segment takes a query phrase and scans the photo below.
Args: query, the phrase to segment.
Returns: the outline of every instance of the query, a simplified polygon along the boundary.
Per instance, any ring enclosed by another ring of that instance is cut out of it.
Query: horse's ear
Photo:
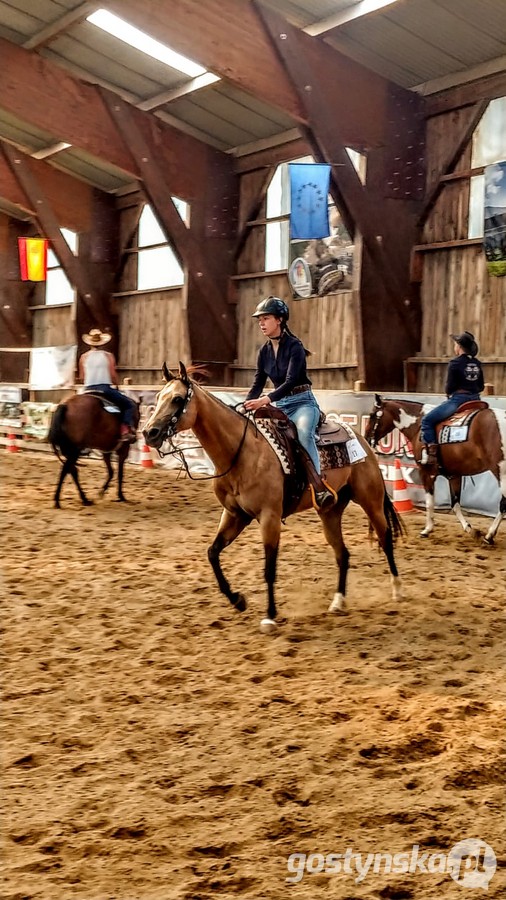
[[[183,362],[179,361],[179,377],[185,382],[189,381],[188,380],[188,376],[186,368]]]
[[[162,373],[163,377],[166,382],[172,381],[174,376],[173,376],[168,369],[165,360],[163,363],[162,369]]]
[[[377,393],[375,393],[375,406],[379,408],[382,407],[383,403],[383,401],[381,395]]]

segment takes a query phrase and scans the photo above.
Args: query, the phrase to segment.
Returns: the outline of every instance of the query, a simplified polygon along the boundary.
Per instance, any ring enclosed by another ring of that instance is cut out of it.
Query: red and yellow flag
[[[39,238],[18,238],[18,244],[20,264],[21,279],[24,281],[28,280],[33,281],[45,281],[47,272],[47,258],[48,240]]]

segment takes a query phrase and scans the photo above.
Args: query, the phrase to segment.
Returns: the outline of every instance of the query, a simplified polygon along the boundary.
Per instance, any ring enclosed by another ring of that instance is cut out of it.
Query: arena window
[[[289,163],[282,163],[277,167],[267,191],[266,201],[265,256],[265,271],[269,272],[287,269],[294,260],[302,256],[316,272],[330,265],[335,265],[340,269],[343,276],[341,283],[337,289],[348,291],[351,287],[351,278],[353,266],[353,242],[342,222],[340,214],[330,194],[328,198],[331,236],[322,240],[290,241],[290,198]],[[365,183],[365,157],[352,149],[346,148],[352,162],[362,182]],[[292,161],[306,163],[315,162],[312,156],[306,156]],[[318,281],[316,278],[315,293]]]
[[[47,256],[47,274],[45,286],[45,305],[69,304],[73,303],[75,299],[75,291],[68,279],[58,259],[53,250],[49,249]],[[70,230],[63,228],[61,233],[72,252],[76,255],[78,254],[78,235]]]
[[[482,168],[506,159],[506,96],[491,101],[487,109],[473,135],[471,165],[472,169]],[[468,229],[468,238],[474,238],[483,237],[484,229],[484,174],[476,174],[470,178],[470,187]]]
[[[159,288],[180,286],[184,284],[184,274],[179,262],[150,206],[145,204],[140,217],[138,232],[138,248],[137,287],[139,291]],[[189,209],[188,204],[174,197],[172,199],[182,219],[186,225]]]

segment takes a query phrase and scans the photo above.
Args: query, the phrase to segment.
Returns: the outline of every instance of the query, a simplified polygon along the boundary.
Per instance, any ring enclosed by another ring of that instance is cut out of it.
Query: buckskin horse
[[[241,593],[233,591],[221,568],[220,555],[254,519],[259,523],[264,549],[264,577],[268,593],[267,617],[260,622],[260,631],[269,634],[277,630],[274,588],[283,509],[284,475],[275,451],[249,418],[215,397],[189,376],[196,372],[196,366],[187,368],[180,362],[178,374],[170,373],[164,362],[163,373],[166,383],[158,395],[155,409],[145,426],[143,434],[148,445],[159,450],[165,442],[181,431],[191,429],[215,466],[214,489],[223,510],[215,539],[208,549],[208,557],[221,591],[238,612],[246,610],[246,599]],[[356,436],[364,450],[364,459],[352,465],[326,471],[326,480],[337,493],[337,502],[328,509],[319,512],[326,540],[333,549],[339,571],[337,589],[329,608],[329,612],[342,613],[346,611],[346,580],[349,563],[349,553],[344,543],[341,525],[342,514],[351,499],[361,505],[377,535],[389,565],[394,599],[401,599],[401,585],[394,557],[394,541],[403,528],[386,491],[382,475],[374,454],[363,438]],[[300,512],[312,507],[310,491],[306,488],[294,512]]]
[[[85,449],[95,449],[101,451],[107,470],[107,477],[100,491],[100,496],[104,495],[110,484],[114,474],[111,460],[112,454],[116,450],[118,465],[117,481],[118,489],[117,500],[124,502],[123,485],[124,465],[129,453],[131,444],[120,441],[120,413],[107,411],[106,407],[114,406],[98,396],[91,392],[86,392],[72,396],[59,404],[53,414],[47,440],[62,463],[62,467],[54,498],[55,508],[60,508],[60,495],[65,476],[71,474],[84,506],[92,505],[93,501],[88,498],[83,490],[79,480],[77,460]],[[134,413],[134,428],[139,424],[139,405]]]
[[[501,492],[500,508],[484,539],[485,543],[492,544],[502,519],[506,513],[506,411],[486,408],[484,403],[471,420],[467,440],[459,443],[444,443],[439,445],[439,473],[448,479],[450,490],[452,508],[464,531],[479,534],[464,517],[460,505],[462,477],[491,471],[497,479]],[[376,393],[374,407],[370,415],[365,434],[366,438],[373,447],[396,427],[412,444],[415,460],[419,460],[421,453],[420,427],[425,408],[424,404],[413,401],[383,398]],[[434,492],[435,474],[418,464],[425,492],[426,504],[426,524],[420,536],[427,537],[434,530]],[[446,422],[442,422],[437,427],[438,434]],[[464,410],[461,406],[456,415]]]

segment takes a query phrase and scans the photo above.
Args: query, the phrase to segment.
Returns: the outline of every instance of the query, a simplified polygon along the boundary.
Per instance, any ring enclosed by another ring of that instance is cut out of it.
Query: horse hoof
[[[232,603],[235,609],[240,612],[244,612],[247,608],[247,602],[245,596],[239,593],[237,593],[232,596]]]
[[[94,505],[94,501],[93,501],[89,499],[84,499],[83,501],[83,505],[86,506],[90,506]]]
[[[341,594],[335,594],[333,599],[329,606],[328,611],[333,614],[338,615],[347,615],[348,612],[346,598]]]
[[[494,545],[494,538],[487,538],[486,535],[483,539],[483,544],[490,547]]]
[[[427,538],[430,534],[432,532],[421,531],[420,533],[420,537]]]
[[[278,631],[278,627],[277,623],[273,620],[268,618],[265,618],[261,620],[259,628],[262,634],[274,634]]]

